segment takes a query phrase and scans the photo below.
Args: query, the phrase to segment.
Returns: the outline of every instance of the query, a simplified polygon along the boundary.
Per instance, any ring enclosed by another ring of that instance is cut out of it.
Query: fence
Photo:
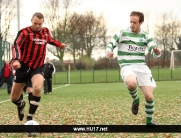
[[[0,38],[0,67],[1,69],[5,61],[6,60],[10,60],[11,58],[11,43],[10,43],[6,41],[2,41]]]
[[[10,60],[11,58],[11,43],[4,41],[3,42],[0,38],[0,70],[2,68],[4,63],[5,63],[5,60]],[[0,88],[6,88],[6,84],[5,84]]]
[[[107,47],[105,47],[101,49],[102,50],[98,49],[94,50],[92,54],[92,58],[84,57],[83,55],[81,58],[79,53],[76,57],[75,64],[72,63],[73,61],[71,56],[69,60],[64,60],[65,69],[66,70],[62,71],[61,70],[62,65],[60,64],[59,60],[52,60],[52,62],[55,66],[57,71],[55,75],[53,77],[53,84],[77,83],[98,83],[117,82],[121,82],[122,80],[121,76],[120,75],[120,70],[117,61],[116,57],[112,59],[109,59],[105,58],[105,48]],[[153,75],[153,78],[157,81],[177,80],[181,80],[181,64],[177,66],[174,70],[170,70],[170,52],[167,51],[167,53],[162,53],[166,56],[164,56],[160,58],[153,58],[151,54],[147,54],[145,60],[147,64],[151,70]],[[0,42],[0,66],[1,68],[3,64],[6,59],[11,59],[11,44],[7,42],[1,41]],[[176,59],[181,63],[181,59],[180,57]],[[164,57],[165,59],[162,58]]]
[[[122,82],[122,79],[120,75],[120,68],[119,70],[118,64],[116,60],[112,60],[108,59],[105,58],[105,68],[98,69],[94,69],[99,65],[95,65],[92,69],[82,69],[82,68],[75,70],[69,70],[69,68],[70,67],[66,66],[66,71],[58,71],[53,77],[53,84],[58,84],[75,83],[98,83],[117,82]],[[154,64],[158,64],[157,65],[151,66],[150,67],[153,77],[156,81],[171,81],[169,80],[177,81],[181,80],[181,66],[177,66],[174,70],[170,70],[169,66],[163,67],[163,66],[159,64],[158,65],[160,59],[156,59]],[[100,66],[103,66],[102,63],[100,63]],[[149,61],[151,62],[150,64],[152,64],[153,61]],[[149,65],[149,63],[147,63],[148,67]],[[71,63],[70,66],[72,66]],[[117,64],[117,67],[114,66],[116,66]]]

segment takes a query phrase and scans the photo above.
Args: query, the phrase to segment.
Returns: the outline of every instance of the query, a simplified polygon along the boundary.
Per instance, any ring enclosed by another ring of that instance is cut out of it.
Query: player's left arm
[[[52,45],[53,45],[62,49],[64,49],[67,45],[56,40],[52,38],[48,29],[47,27],[48,39],[49,40],[48,43]]]
[[[157,46],[153,39],[154,38],[152,38],[148,36],[148,41],[147,45],[149,49],[149,51],[152,55],[154,57],[160,57],[162,53],[161,52],[161,51]]]

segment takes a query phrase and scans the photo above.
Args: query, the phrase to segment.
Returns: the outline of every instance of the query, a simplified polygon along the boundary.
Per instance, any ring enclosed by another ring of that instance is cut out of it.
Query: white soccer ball
[[[27,133],[29,137],[36,136],[38,133],[40,129],[39,127],[39,123],[37,121],[33,120],[31,120],[27,121],[24,125],[25,125],[25,130]]]

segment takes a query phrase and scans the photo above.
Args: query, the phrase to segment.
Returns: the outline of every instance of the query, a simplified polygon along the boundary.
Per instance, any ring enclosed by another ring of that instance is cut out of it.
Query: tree
[[[14,18],[16,17],[15,10],[15,2],[11,0],[0,0],[0,66],[1,68],[2,64],[3,57],[9,59],[10,59],[10,43],[5,42],[9,39],[10,33],[9,31],[11,27],[11,23]]]
[[[2,21],[1,28],[1,33],[0,31],[2,39],[5,41],[8,39],[8,35],[11,25],[12,20],[16,17],[16,11],[15,13],[16,7],[16,5],[14,1],[10,0],[0,0],[1,12],[1,23]]]
[[[178,43],[176,38],[175,40],[174,40],[177,46],[177,49],[180,50],[181,50],[181,36],[178,37]]]
[[[84,14],[84,21],[82,25],[82,26],[84,29],[84,34],[80,37],[82,37],[83,47],[83,49],[85,53],[88,57],[92,57],[91,56],[93,49],[98,48],[100,48],[104,46],[103,43],[106,36],[107,30],[104,18],[102,14],[101,14],[98,16],[97,16],[92,12],[94,11],[89,11]]]
[[[168,52],[177,48],[174,45],[174,41],[178,36],[180,32],[181,23],[177,18],[172,12],[169,13],[164,13],[160,16],[162,17],[157,17],[160,19],[155,25],[155,30],[154,30],[156,41],[157,39],[157,44],[161,46],[159,47],[163,47],[162,62],[162,67],[166,66],[165,65],[165,61],[169,59]]]
[[[83,32],[82,24],[83,20],[83,16],[79,14],[75,13],[73,13],[70,18],[68,22],[67,31],[67,39],[69,43],[69,48],[68,46],[67,50],[73,57],[73,67],[71,68],[76,69],[76,57],[80,57],[80,37]]]
[[[101,48],[105,45],[106,31],[107,31],[103,15],[96,16],[93,12],[94,11],[88,11],[83,14],[74,13],[69,19],[67,26],[67,38],[69,45],[68,52],[72,55],[73,55],[74,66],[73,66],[75,69],[76,57],[82,58],[84,56],[91,58],[91,55],[93,51],[93,49],[95,50],[99,48]]]
[[[47,25],[51,28],[51,32],[54,38],[62,42],[67,43],[67,22],[69,19],[70,14],[69,10],[73,5],[75,6],[79,4],[79,0],[46,0],[43,7],[45,11],[45,16],[47,21]],[[63,49],[64,50],[57,48],[48,46],[47,48],[52,54],[58,58],[62,66],[62,70],[64,71],[65,69],[64,62],[63,64],[63,59],[65,50]]]

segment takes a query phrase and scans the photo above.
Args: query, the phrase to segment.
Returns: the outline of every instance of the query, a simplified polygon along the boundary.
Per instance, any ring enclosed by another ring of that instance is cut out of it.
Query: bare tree
[[[175,40],[175,44],[176,43],[178,51],[179,50],[181,50],[181,36],[178,37],[178,42],[176,38]]]
[[[2,61],[3,57],[7,59],[10,59],[10,52],[11,54],[10,46],[11,48],[10,43],[5,42],[10,38],[10,29],[12,25],[11,26],[12,21],[16,16],[16,11],[15,13],[16,6],[15,1],[9,0],[0,0],[0,43],[1,41],[0,48],[0,64]]]
[[[76,57],[80,57],[80,37],[83,32],[82,24],[83,22],[83,15],[75,13],[73,13],[70,18],[68,22],[67,29],[67,40],[69,45],[67,49],[67,50],[73,57],[73,69],[76,69],[75,65],[76,63]]]
[[[73,57],[74,64],[73,68],[75,69],[75,62],[76,57],[82,58],[84,56],[85,57],[91,58],[91,55],[94,48],[94,50],[103,48],[103,47],[105,44],[106,35],[106,31],[107,31],[104,19],[105,18],[101,15],[97,16],[92,12],[94,11],[88,11],[83,14],[73,13],[68,22],[67,31],[67,39],[69,42],[69,46],[68,50]]]
[[[104,46],[104,41],[106,37],[107,30],[105,21],[103,15],[101,14],[98,16],[95,15],[93,11],[89,11],[84,14],[84,22],[86,23],[82,24],[83,28],[85,29],[84,36],[82,36],[82,37],[84,44],[81,46],[84,46],[83,49],[88,57],[92,57],[91,56],[93,49],[100,48]]]
[[[1,27],[1,36],[5,42],[8,38],[8,35],[11,25],[12,20],[16,17],[16,5],[14,1],[10,0],[0,0],[1,10],[1,24],[2,22]]]
[[[180,22],[172,12],[168,13],[163,13],[160,18],[158,16],[159,20],[156,25],[155,23],[155,27],[154,34],[155,32],[155,37],[159,46],[163,48],[162,61],[162,67],[166,66],[165,65],[165,61],[169,58],[168,53],[169,52],[172,50],[173,50],[177,47],[174,46],[174,41],[178,36],[180,32],[181,23]]]
[[[79,5],[80,1],[81,0],[46,0],[43,7],[45,11],[46,23],[51,29],[51,32],[54,38],[65,43],[67,43],[67,22],[69,19],[70,14],[70,10],[71,6],[75,6]],[[64,72],[65,68],[63,60],[64,54],[65,51],[61,49],[53,47],[49,47],[48,45],[48,51],[49,51],[55,56],[58,58],[62,66],[62,69]]]

